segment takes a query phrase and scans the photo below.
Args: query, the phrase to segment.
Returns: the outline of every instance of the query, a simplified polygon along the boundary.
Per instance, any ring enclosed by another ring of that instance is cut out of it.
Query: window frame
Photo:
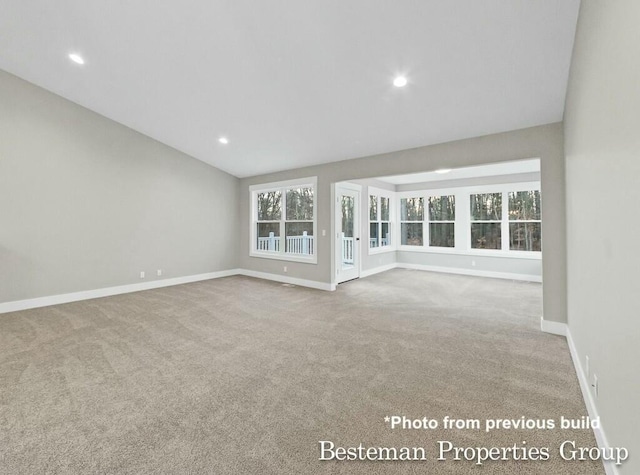
[[[423,230],[423,234],[426,236],[425,243],[427,248],[432,249],[456,249],[456,235],[458,231],[458,224],[456,221],[456,217],[458,213],[458,198],[455,193],[441,194],[433,194],[431,193],[426,195],[425,200],[425,218],[424,223],[426,234]],[[432,220],[430,212],[429,199],[432,198],[441,198],[447,196],[453,196],[454,208],[454,220]],[[454,224],[454,246],[439,246],[431,245],[431,224]]]
[[[318,259],[317,208],[317,176],[269,183],[251,185],[249,189],[250,207],[250,244],[249,253],[250,257],[272,259],[313,264],[317,264]],[[313,254],[306,255],[286,252],[286,223],[309,222],[313,221]],[[287,191],[296,188],[311,188],[313,192],[313,220],[286,220],[286,199]],[[279,220],[258,221],[257,194],[274,191],[281,191],[281,216]],[[264,222],[270,222],[279,223],[280,235],[280,249],[276,251],[265,251],[257,249],[257,224]]]
[[[471,247],[471,222],[494,222],[492,221],[471,221],[470,215],[466,232],[468,237],[467,253],[471,255],[475,255],[518,258],[531,259],[542,259],[542,246],[540,251],[510,250],[510,223],[517,221],[509,219],[509,205],[508,196],[510,192],[528,191],[532,191],[536,190],[540,192],[542,205],[542,191],[540,182],[521,182],[498,185],[489,185],[470,188],[468,193],[469,197],[467,201],[467,210],[470,214],[470,194],[477,194],[502,193],[501,223],[501,249],[479,249]],[[540,218],[539,222],[542,223],[542,209]]]
[[[367,192],[367,222],[368,252],[369,255],[395,251],[396,249],[395,232],[395,202],[394,198],[395,192],[374,187],[368,187]],[[371,224],[375,222],[377,225],[379,239],[382,234],[382,223],[388,223],[389,227],[389,238],[391,242],[387,246],[370,247],[371,233]],[[389,199],[389,220],[383,222],[381,212],[381,198],[385,197]],[[370,216],[370,196],[376,196],[377,200],[377,221],[371,221]]]
[[[541,204],[543,199],[540,180],[531,182],[518,182],[498,184],[426,189],[418,189],[410,191],[401,191],[395,192],[397,221],[395,236],[398,251],[464,255],[469,256],[487,256],[542,260],[542,251],[509,250],[509,235],[508,194],[512,192],[538,190],[541,194]],[[503,199],[501,226],[501,249],[479,249],[471,247],[471,231],[470,194],[501,193]],[[428,198],[432,196],[438,196],[454,195],[456,204],[454,233],[455,239],[455,247],[444,247],[428,246],[430,238],[429,233]],[[425,211],[423,225],[423,246],[401,245],[400,209],[402,198],[411,198],[413,197],[423,197],[425,204]],[[543,218],[541,214],[541,223]]]
[[[421,190],[401,192],[397,192],[397,211],[400,218],[397,235],[398,250],[404,251],[408,250],[422,252],[430,252],[434,251],[448,253],[459,252],[457,235],[459,226],[458,219],[459,196],[454,189],[444,189],[440,190]],[[446,196],[454,196],[454,212],[455,216],[454,220],[439,221],[430,219],[429,204],[429,198],[439,198]],[[450,223],[454,224],[454,247],[432,246],[430,243],[430,224],[443,224]],[[401,200],[410,198],[422,198],[423,202],[423,217],[422,221],[405,221],[401,220]],[[423,242],[422,246],[402,245],[402,232],[401,228],[403,223],[422,223],[422,238]]]
[[[506,250],[510,249],[504,247],[504,239],[505,199],[505,195],[509,192],[501,191],[487,191],[483,192],[469,192],[467,202],[469,210],[469,220],[467,230],[469,236],[468,245],[468,249],[471,251],[483,251],[492,252]],[[471,215],[471,195],[491,195],[489,194],[500,195],[501,199],[500,219],[497,220],[493,219],[488,219],[482,220],[474,219]],[[472,232],[472,228],[473,224],[500,224],[500,248],[473,248]]]
[[[398,244],[399,248],[405,248],[418,249],[426,247],[425,243],[427,242],[427,235],[425,231],[425,218],[428,207],[424,205],[428,202],[423,192],[411,192],[403,196],[398,199]],[[422,199],[422,220],[402,220],[402,199],[408,200],[409,199]],[[403,224],[420,224],[422,227],[422,245],[414,245],[402,244],[402,228]]]
[[[507,244],[509,252],[521,252],[542,253],[542,193],[540,187],[537,188],[529,189],[516,189],[505,192],[503,199],[507,199]],[[509,213],[509,193],[528,192],[530,191],[538,191],[540,198],[540,219],[511,219]],[[529,223],[540,223],[540,243],[541,247],[540,251],[530,251],[515,249],[511,249],[510,242],[511,244],[511,231],[510,226],[515,223],[520,223],[524,224]]]

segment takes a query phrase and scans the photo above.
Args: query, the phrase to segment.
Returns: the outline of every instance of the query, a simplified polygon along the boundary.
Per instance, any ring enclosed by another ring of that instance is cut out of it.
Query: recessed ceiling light
[[[441,174],[445,174],[450,172],[453,170],[451,169],[437,169],[439,170],[435,170],[435,173]]]
[[[72,61],[78,64],[82,65],[86,62],[84,60],[79,54],[75,53],[70,53],[68,56]]]
[[[407,78],[403,76],[397,76],[393,81],[394,86],[400,88],[406,86],[408,81],[407,82]]]
[[[224,144],[228,144],[229,142],[227,138],[225,137],[221,137],[218,139],[219,143]]]

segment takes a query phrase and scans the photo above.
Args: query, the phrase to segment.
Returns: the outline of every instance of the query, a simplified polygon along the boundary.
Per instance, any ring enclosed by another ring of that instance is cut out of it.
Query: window
[[[400,200],[401,222],[401,245],[416,246],[423,246],[423,232],[424,210],[424,197],[413,197],[411,198],[403,198]]]
[[[501,230],[502,220],[502,193],[486,193],[482,194],[470,194],[470,201],[471,227],[471,249],[501,249],[501,238],[502,234]]]
[[[497,193],[470,194],[471,220],[471,249],[502,249],[506,251],[522,251],[537,252],[541,251],[541,212],[540,193],[539,189],[516,191],[512,189]]]
[[[390,206],[390,197],[384,196],[376,195],[369,195],[369,249],[387,247],[391,245]]]
[[[534,251],[541,251],[541,215],[540,190],[531,190],[529,191],[508,192],[509,236],[509,250]]]
[[[539,259],[541,255],[541,195],[539,182],[528,182],[406,191],[396,193],[398,201],[395,211],[399,219],[397,229],[392,229],[400,251],[444,253],[448,254],[491,255],[528,259]],[[371,236],[375,231],[373,221],[376,211],[381,205],[371,196],[370,211]],[[391,216],[391,223],[397,222]]]
[[[282,190],[258,193],[257,198],[257,207],[258,211],[257,226],[257,249],[263,251],[280,251],[280,228],[282,204]]]
[[[425,192],[426,196],[409,197],[400,199],[400,213],[401,217],[400,242],[402,246],[408,246],[436,248],[455,248],[455,195],[449,194],[430,196]],[[427,212],[423,209],[426,201]]]
[[[429,247],[447,247],[451,248],[455,247],[455,195],[446,195],[444,196],[432,196],[428,198],[429,216]]]
[[[251,187],[251,193],[253,210],[252,215],[252,240],[251,255],[256,256],[316,262],[315,243],[316,218],[315,211],[315,200],[316,178],[310,178],[300,181],[284,182],[279,184],[255,185]]]

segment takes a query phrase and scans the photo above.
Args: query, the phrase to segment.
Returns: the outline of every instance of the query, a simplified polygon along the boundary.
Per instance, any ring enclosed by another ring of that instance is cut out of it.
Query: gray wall
[[[640,3],[635,0],[619,0],[613,1],[583,0],[579,20],[565,112],[567,184],[568,274],[568,323],[580,360],[584,366],[586,354],[590,357],[590,380],[594,372],[599,378],[599,394],[595,402],[610,444],[626,446],[632,456],[620,469],[623,474],[640,474],[640,450],[638,398],[640,394],[640,307],[638,274],[640,259],[636,244],[640,231],[639,209],[640,205],[640,41],[638,26]]]
[[[542,262],[540,259],[528,258],[516,258],[476,255],[454,254],[447,254],[432,252],[397,251],[396,256],[397,262],[403,264],[428,266],[457,269],[463,271],[470,271],[485,272],[507,274],[517,274],[521,276],[536,277],[540,277],[542,273]]]
[[[370,254],[368,249],[369,223],[368,219],[369,213],[369,187],[372,187],[395,192],[396,186],[389,183],[374,179],[364,179],[362,180],[352,180],[349,182],[362,186],[360,205],[361,228],[360,233],[362,245],[361,254],[361,271],[365,272],[379,267],[391,265],[396,263],[396,251],[387,251]]]
[[[162,269],[166,278],[230,269],[237,267],[237,207],[231,205],[238,192],[238,179],[0,70],[0,302],[4,302],[140,282],[139,271],[146,270],[146,281],[156,279],[156,269]]]
[[[443,168],[452,168],[522,159],[541,158],[542,209],[545,226],[543,271],[544,319],[566,322],[566,261],[563,127],[561,123],[553,124],[385,154],[241,179],[239,201],[241,207],[240,220],[241,238],[239,258],[240,267],[252,270],[283,275],[283,266],[288,265],[288,276],[328,283],[332,281],[331,263],[331,184],[335,182],[427,171]],[[327,229],[327,235],[317,237],[318,264],[297,263],[249,257],[249,185],[303,177],[318,176],[318,230]]]

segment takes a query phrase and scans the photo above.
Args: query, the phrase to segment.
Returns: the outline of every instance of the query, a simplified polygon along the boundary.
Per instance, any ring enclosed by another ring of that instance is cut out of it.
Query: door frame
[[[360,218],[362,203],[362,186],[360,185],[348,182],[337,182],[332,187],[332,205],[331,209],[332,217],[332,284],[338,284],[350,280],[356,279],[361,276],[362,268],[362,261],[361,216]],[[356,194],[356,203],[354,203],[354,237],[356,240],[354,243],[354,273],[347,279],[341,280],[340,272],[342,265],[342,244],[340,235],[342,226],[342,218],[339,198],[342,190],[353,192]]]

